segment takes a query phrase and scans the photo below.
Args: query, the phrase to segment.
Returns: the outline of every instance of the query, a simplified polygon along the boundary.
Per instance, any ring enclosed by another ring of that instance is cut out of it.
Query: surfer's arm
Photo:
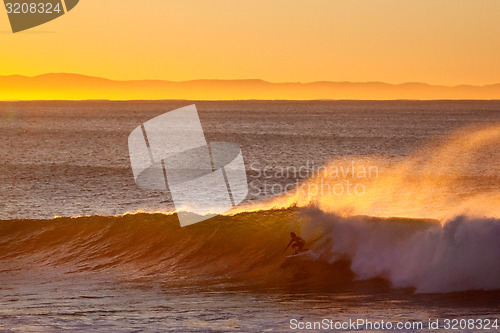
[[[291,244],[292,244],[293,240],[293,238],[288,244],[286,248],[285,249],[285,250],[288,249]]]

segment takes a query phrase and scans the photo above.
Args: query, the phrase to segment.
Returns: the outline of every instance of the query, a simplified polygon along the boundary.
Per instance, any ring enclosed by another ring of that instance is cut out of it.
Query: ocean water
[[[0,186],[0,331],[47,332],[83,330],[101,332],[169,331],[228,332],[294,331],[291,322],[368,320],[373,322],[422,323],[422,329],[415,327],[400,331],[434,331],[428,320],[440,320],[439,330],[445,331],[446,320],[475,320],[476,325],[459,327],[459,331],[484,331],[477,325],[500,319],[500,102],[496,101],[316,101],[312,102],[264,101],[208,102],[165,101],[111,102],[92,101],[84,102],[0,102]],[[235,211],[186,228],[180,228],[168,192],[139,189],[134,182],[128,156],[127,137],[134,128],[157,115],[195,102],[207,140],[239,143],[246,163],[250,192],[244,204]],[[285,247],[293,230],[302,236],[314,253],[306,258],[286,258]],[[345,331],[398,331],[392,328],[359,326]]]

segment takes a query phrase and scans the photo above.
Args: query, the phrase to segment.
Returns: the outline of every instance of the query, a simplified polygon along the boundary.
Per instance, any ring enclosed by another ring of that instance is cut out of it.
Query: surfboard
[[[294,254],[286,256],[286,258],[291,258],[298,257],[314,253],[311,251],[313,250],[307,250],[303,251],[297,254]]]

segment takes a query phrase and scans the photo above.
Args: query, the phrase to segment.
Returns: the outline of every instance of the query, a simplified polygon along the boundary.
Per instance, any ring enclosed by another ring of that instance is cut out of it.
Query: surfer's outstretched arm
[[[293,242],[293,238],[288,244],[286,248],[284,249],[287,250],[292,243]]]

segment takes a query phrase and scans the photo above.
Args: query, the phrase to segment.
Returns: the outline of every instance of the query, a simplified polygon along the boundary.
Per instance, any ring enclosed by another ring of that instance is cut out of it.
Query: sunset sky
[[[448,85],[465,84],[483,85],[500,82],[500,1],[426,0],[414,1],[392,0],[310,0],[254,0],[250,1],[218,0],[81,0],[78,6],[67,14],[51,22],[24,32],[12,34],[3,5],[0,17],[0,75],[18,74],[31,76],[45,73],[58,72],[77,73],[120,80],[139,79],[157,79],[179,81],[197,79],[238,79],[257,78],[273,82],[350,81],[381,81],[390,83],[417,82]]]

